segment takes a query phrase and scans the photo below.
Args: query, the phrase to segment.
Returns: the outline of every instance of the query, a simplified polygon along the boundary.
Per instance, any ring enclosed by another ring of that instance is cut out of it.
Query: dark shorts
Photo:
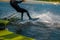
[[[19,8],[15,10],[18,12],[27,12],[27,10],[22,8]]]

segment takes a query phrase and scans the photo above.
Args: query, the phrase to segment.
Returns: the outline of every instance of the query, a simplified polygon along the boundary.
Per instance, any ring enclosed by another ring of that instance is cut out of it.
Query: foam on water
[[[60,38],[59,39],[60,36],[57,35],[60,35],[59,33],[60,33],[59,29],[60,27],[60,18],[59,20],[60,16],[54,14],[50,12],[46,12],[41,14],[38,13],[38,14],[35,12],[31,12],[33,13],[32,16],[34,18],[40,18],[38,20],[34,21],[28,21],[30,20],[22,21],[23,22],[18,21],[17,24],[12,23],[16,26],[7,28],[10,29],[10,31],[13,31],[15,33],[24,35],[30,37],[35,38],[37,40],[54,40],[52,39],[57,40],[58,39],[59,40]],[[15,21],[15,23],[16,23],[16,22]],[[12,29],[13,30],[11,30],[11,29]]]

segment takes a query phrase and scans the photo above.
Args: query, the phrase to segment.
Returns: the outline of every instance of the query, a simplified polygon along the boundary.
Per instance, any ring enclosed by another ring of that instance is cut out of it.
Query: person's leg
[[[28,11],[26,12],[28,17],[30,18],[28,19],[32,19]]]
[[[21,14],[21,20],[23,20],[23,11]]]

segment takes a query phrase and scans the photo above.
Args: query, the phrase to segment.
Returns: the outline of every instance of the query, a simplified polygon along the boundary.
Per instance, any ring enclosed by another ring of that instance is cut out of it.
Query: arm
[[[15,1],[18,3],[22,3],[24,1]]]

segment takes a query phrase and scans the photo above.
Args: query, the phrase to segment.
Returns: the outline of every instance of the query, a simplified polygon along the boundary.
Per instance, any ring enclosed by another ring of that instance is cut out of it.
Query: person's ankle
[[[29,18],[30,21],[32,18]]]
[[[22,18],[21,20],[23,20]]]

